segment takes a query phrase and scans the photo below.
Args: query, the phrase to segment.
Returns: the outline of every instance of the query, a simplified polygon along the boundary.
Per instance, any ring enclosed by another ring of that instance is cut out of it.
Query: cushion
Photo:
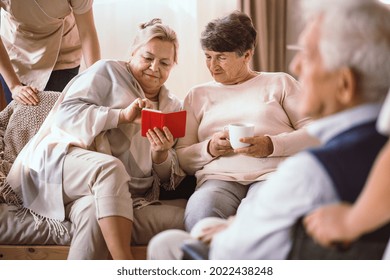
[[[0,204],[0,244],[5,245],[70,245],[71,229],[71,222],[65,222],[63,223],[68,230],[70,234],[62,237],[56,237],[56,235],[51,233],[46,223],[44,222],[39,226],[39,230],[35,230],[35,222],[33,217],[31,214],[27,213],[23,218],[16,215],[18,209],[14,206],[9,205],[2,203],[4,204]]]

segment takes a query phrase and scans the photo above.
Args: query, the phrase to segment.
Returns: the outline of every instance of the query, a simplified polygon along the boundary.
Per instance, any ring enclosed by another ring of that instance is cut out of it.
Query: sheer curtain
[[[200,34],[207,22],[213,19],[224,15],[238,8],[236,0],[141,0],[94,0],[94,14],[95,22],[101,46],[102,54],[102,58],[120,59],[125,61],[129,59],[129,52],[130,46],[137,31],[139,23],[144,22],[156,17],[161,18],[164,23],[170,25],[177,33],[180,45],[179,54],[179,63],[174,68],[166,84],[169,89],[180,98],[183,99],[190,88],[195,85],[212,79],[205,65],[204,55],[200,47],[199,40]]]
[[[258,32],[258,42],[253,61],[253,69],[259,71],[286,71],[286,20],[287,0],[239,0],[241,10],[251,16],[254,24]]]

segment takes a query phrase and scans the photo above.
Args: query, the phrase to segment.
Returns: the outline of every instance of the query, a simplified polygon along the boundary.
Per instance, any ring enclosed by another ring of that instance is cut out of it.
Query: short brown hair
[[[219,52],[235,52],[241,57],[247,50],[251,50],[255,48],[257,40],[257,32],[254,27],[251,18],[243,12],[235,11],[224,17],[216,19],[208,23],[201,35],[201,45],[203,49]]]

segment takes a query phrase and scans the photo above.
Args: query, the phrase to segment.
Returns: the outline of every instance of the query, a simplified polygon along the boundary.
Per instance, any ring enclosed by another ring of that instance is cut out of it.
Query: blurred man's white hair
[[[346,9],[360,5],[370,3],[379,2],[376,0],[322,0],[301,0],[300,3],[301,9],[303,12],[304,19],[307,20],[316,15],[320,13],[324,13],[324,12],[336,9]]]
[[[322,17],[320,40],[320,52],[325,66],[327,70],[333,70],[343,67],[347,67],[351,68],[356,76],[358,93],[363,95],[366,101],[381,101],[385,97],[390,86],[390,9],[386,6],[375,0],[302,0],[301,5],[305,18],[308,19],[318,16]]]

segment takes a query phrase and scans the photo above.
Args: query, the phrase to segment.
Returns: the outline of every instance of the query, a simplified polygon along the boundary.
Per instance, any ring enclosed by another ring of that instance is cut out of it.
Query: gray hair
[[[322,17],[321,33],[321,37],[319,45],[320,52],[326,69],[331,71],[345,66],[351,68],[356,77],[357,85],[357,92],[363,96],[366,101],[382,101],[385,97],[390,86],[390,9],[384,5],[375,0],[330,0],[322,1],[316,0],[307,5],[306,1],[306,9],[311,15],[320,13]]]
[[[178,61],[178,53],[179,45],[176,33],[173,29],[168,26],[169,25],[162,24],[162,20],[158,18],[154,18],[148,22],[140,24],[140,30],[136,36],[131,47],[131,55],[141,47],[147,44],[151,39],[157,38],[163,41],[169,42],[173,43],[174,47],[174,62],[177,63]]]

